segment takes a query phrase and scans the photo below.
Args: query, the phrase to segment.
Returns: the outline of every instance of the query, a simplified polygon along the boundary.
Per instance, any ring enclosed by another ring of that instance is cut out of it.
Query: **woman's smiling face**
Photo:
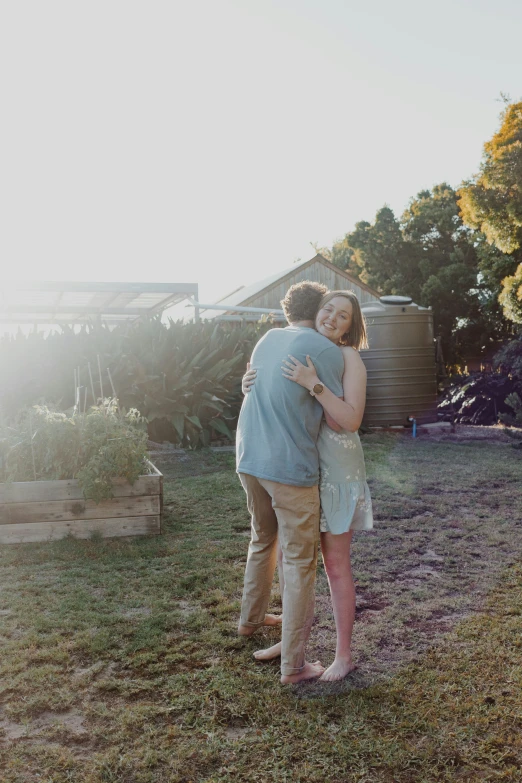
[[[351,301],[347,298],[343,296],[337,296],[328,301],[319,311],[316,317],[315,324],[316,330],[333,342],[337,343],[350,328],[353,316],[353,307]]]

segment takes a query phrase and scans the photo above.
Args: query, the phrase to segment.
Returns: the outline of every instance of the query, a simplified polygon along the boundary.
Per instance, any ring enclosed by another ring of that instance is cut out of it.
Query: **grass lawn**
[[[287,781],[349,783],[522,780],[522,453],[506,443],[436,441],[389,435],[368,435],[363,439],[376,515],[375,531],[357,534],[353,550],[359,598],[353,650],[359,669],[341,683],[280,687],[278,663],[255,664],[251,652],[278,639],[277,629],[265,629],[252,640],[235,636],[249,528],[244,497],[229,454],[166,455],[155,460],[165,474],[165,535],[152,539],[75,541],[0,547],[0,782],[5,783],[102,783],[212,783],[220,781]],[[320,566],[316,618],[308,656],[331,663],[335,641],[326,580]],[[281,607],[276,584],[271,608]]]

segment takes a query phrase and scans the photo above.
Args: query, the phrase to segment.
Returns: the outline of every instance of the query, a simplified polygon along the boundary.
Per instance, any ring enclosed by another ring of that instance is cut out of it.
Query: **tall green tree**
[[[506,277],[503,282],[503,289],[499,297],[500,304],[502,305],[505,316],[515,323],[522,324],[522,263],[517,268],[514,275]]]
[[[411,296],[417,304],[433,307],[436,334],[441,337],[446,360],[452,363],[460,358],[464,350],[469,350],[470,344],[479,351],[491,337],[491,330],[483,313],[484,286],[478,279],[478,259],[475,233],[463,224],[457,205],[457,193],[448,184],[443,183],[430,190],[424,190],[411,200],[401,219],[397,219],[389,206],[379,210],[374,223],[363,222],[357,223],[355,229],[332,248],[332,261],[360,277],[364,281],[386,294],[402,294]]]
[[[484,146],[483,157],[479,174],[463,185],[459,192],[459,204],[463,218],[466,224],[483,232],[490,244],[494,244],[502,253],[513,254],[522,247],[522,101],[507,106],[501,116],[501,128]]]
[[[506,105],[501,117],[500,130],[484,145],[483,156],[479,174],[465,183],[458,192],[461,215],[466,225],[482,232],[486,240],[479,249],[479,267],[485,283],[499,301],[506,319],[522,324],[522,102]]]
[[[369,285],[385,293],[396,293],[409,285],[414,274],[414,247],[403,239],[400,224],[393,212],[387,205],[378,211],[373,224],[363,221],[357,223],[354,230],[332,248],[331,258],[333,263],[355,275]]]

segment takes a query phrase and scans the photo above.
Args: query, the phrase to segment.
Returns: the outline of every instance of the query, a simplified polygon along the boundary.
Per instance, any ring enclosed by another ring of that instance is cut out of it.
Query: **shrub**
[[[517,382],[522,384],[522,334],[518,338],[511,340],[504,345],[496,354],[493,361],[493,367],[501,372],[510,376]]]
[[[163,323],[158,316],[131,324],[124,324],[112,330],[103,326],[89,325],[76,332],[67,326],[44,337],[41,333],[21,334],[0,339],[0,373],[3,381],[0,390],[0,410],[7,421],[17,416],[18,409],[45,401],[60,410],[67,410],[74,405],[74,371],[79,371],[82,409],[86,399],[91,406],[112,392],[126,409],[136,408],[147,421],[152,440],[169,440],[189,448],[208,444],[216,438],[232,438],[242,401],[241,378],[253,347],[261,335],[272,325],[268,322],[245,325],[207,322],[185,324],[178,322]]]
[[[60,480],[77,478],[85,496],[98,502],[102,499],[112,497],[113,480],[119,478],[134,484],[139,475],[150,472],[147,463],[147,434],[144,421],[137,410],[120,411],[116,400],[108,398],[83,415],[76,413],[69,415],[51,410],[46,406],[38,406],[21,412],[15,425],[1,427],[0,435],[0,473],[2,481]]]
[[[509,406],[506,402],[506,398],[515,391],[515,381],[508,376],[497,372],[479,372],[455,378],[446,390],[438,404],[438,410],[445,420],[451,420],[456,423],[482,425],[489,425],[497,423],[499,416],[509,413]]]
[[[522,400],[520,396],[522,393],[522,334],[518,338],[510,341],[498,352],[494,358],[494,366],[500,371],[508,375],[514,383],[515,390],[506,397],[505,404],[511,409],[507,412],[500,413],[500,420],[504,423],[510,426],[522,427]]]
[[[518,393],[514,392],[506,397],[505,403],[512,409],[512,413],[504,413],[500,414],[500,420],[504,423],[510,426],[522,427],[522,400]]]
[[[493,360],[493,372],[479,372],[455,378],[445,392],[438,405],[439,411],[446,418],[451,418],[457,423],[484,424],[492,424],[500,421],[511,426],[522,427],[522,342],[522,336],[507,343],[498,351]]]

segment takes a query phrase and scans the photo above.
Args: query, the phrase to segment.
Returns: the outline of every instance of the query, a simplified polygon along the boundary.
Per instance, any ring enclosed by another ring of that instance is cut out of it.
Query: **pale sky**
[[[522,6],[519,0],[393,0],[184,0],[180,2],[95,0],[71,2],[17,0],[0,5],[0,206],[1,210],[0,249],[3,279],[199,282],[201,301],[214,301],[231,290],[315,255],[310,242],[329,246],[361,220],[371,220],[386,202],[400,215],[411,196],[444,180],[455,186],[478,170],[483,144],[497,130],[501,91],[520,101],[522,94]]]

